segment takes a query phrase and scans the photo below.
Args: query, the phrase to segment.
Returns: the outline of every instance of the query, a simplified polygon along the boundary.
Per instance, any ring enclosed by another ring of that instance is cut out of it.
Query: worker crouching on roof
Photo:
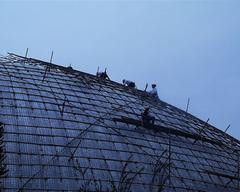
[[[148,91],[149,94],[156,99],[159,99],[157,90],[156,85],[157,84],[152,84],[152,90]]]
[[[96,76],[102,79],[105,79],[110,80],[109,76],[107,74],[106,70],[103,72],[98,72],[97,71]]]
[[[134,82],[127,80],[123,79],[122,83],[123,81],[123,85],[133,88],[136,88],[135,82]]]
[[[149,116],[149,112],[150,108],[148,107],[147,106],[141,114],[142,120],[142,126],[153,125],[154,125],[155,119],[156,118],[150,115]]]

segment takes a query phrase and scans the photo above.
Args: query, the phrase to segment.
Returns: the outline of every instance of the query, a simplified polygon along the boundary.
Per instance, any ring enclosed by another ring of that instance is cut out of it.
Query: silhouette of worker
[[[102,72],[98,72],[97,71],[96,76],[102,79],[105,79],[110,80],[109,76],[108,76],[106,71]]]
[[[148,107],[147,106],[141,114],[142,120],[142,126],[150,125],[154,125],[155,119],[155,117],[151,116],[149,113],[150,108]]]
[[[123,85],[133,88],[135,88],[136,87],[135,82],[131,82],[133,81],[123,79],[122,83],[123,81]]]

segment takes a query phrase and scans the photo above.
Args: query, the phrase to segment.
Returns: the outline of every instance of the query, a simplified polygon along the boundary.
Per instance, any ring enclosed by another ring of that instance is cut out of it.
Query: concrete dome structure
[[[157,191],[178,192],[187,191],[202,192],[206,191],[215,192],[230,192],[239,191],[240,174],[239,161],[239,141],[209,124],[177,108],[162,101],[155,100],[145,92],[127,87],[113,81],[100,79],[92,75],[50,63],[30,58],[10,54],[0,59],[0,123],[0,173],[1,177],[0,181],[2,191],[79,191],[152,192]],[[150,107],[151,114],[156,118],[155,125],[141,126],[141,113],[146,106]]]

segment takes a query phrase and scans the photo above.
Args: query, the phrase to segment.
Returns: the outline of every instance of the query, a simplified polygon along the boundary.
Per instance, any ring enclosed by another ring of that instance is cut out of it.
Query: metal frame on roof
[[[112,81],[102,80],[92,75],[50,63],[31,58],[23,57],[12,53],[0,59],[0,88],[1,100],[0,119],[4,124],[4,141],[6,152],[6,165],[9,171],[7,177],[2,180],[4,190],[22,191],[27,190],[47,191],[72,190],[80,189],[84,186],[93,191],[100,187],[104,191],[114,186],[116,191],[124,189],[135,191],[155,191],[159,190],[166,191],[211,191],[218,190],[237,191],[239,187],[239,141],[233,138],[205,122],[181,110],[162,101],[157,101],[141,90],[130,89]],[[156,127],[142,127],[139,121],[140,114],[146,104],[150,106],[152,114],[156,117]],[[126,178],[130,181],[131,185],[126,185]]]

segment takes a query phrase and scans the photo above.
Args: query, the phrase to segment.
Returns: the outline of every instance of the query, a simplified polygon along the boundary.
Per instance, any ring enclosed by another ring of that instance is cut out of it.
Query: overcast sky
[[[203,120],[210,118],[210,123],[223,130],[231,123],[229,133],[240,140],[240,126],[239,122],[240,112],[240,1],[222,0],[182,1],[178,0],[154,1],[92,1],[88,2],[78,1],[45,1],[41,2],[31,1],[0,1],[0,54],[4,55],[8,52],[13,52],[24,55],[26,48],[29,48],[29,56],[49,61],[52,49],[54,53],[53,62],[59,64],[67,66],[71,63],[73,68],[90,73],[95,73],[98,66],[102,69],[107,67],[110,78],[115,81],[121,82],[123,78],[135,81],[139,89],[144,89],[146,81],[150,84],[153,82],[157,83],[160,98],[165,101],[182,109],[186,108],[188,96],[191,98],[189,112]]]

